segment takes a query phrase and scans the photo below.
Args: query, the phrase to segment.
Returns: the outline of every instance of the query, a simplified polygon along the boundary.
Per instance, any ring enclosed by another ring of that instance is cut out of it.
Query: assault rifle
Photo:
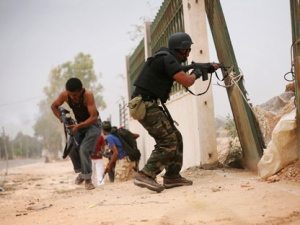
[[[208,80],[208,73],[211,73],[215,71],[213,66],[213,63],[199,63],[192,62],[190,65],[186,65],[182,66],[182,69],[186,72],[191,69],[200,69],[202,73],[202,79],[203,81]],[[219,68],[230,68],[224,66],[220,63],[214,63],[215,64],[217,64]]]
[[[71,125],[77,124],[75,123],[77,122],[73,119],[72,118],[69,111],[64,108],[60,106],[58,108],[60,112],[60,115],[62,119],[63,120],[65,133],[67,140],[63,154],[62,158],[65,159],[71,150],[75,143],[76,148],[77,147],[80,146],[79,145],[74,136],[73,132],[71,128],[67,128]],[[67,138],[67,133],[69,136],[69,138]]]
[[[102,176],[102,178],[100,182],[100,185],[104,179],[105,176],[107,172],[104,172]]]
[[[112,154],[112,152],[110,148],[106,148],[104,152],[100,152],[101,155],[109,159],[111,158]]]

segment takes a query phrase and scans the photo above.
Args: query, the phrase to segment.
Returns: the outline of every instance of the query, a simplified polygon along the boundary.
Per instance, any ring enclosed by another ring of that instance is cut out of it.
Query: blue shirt
[[[125,150],[123,150],[121,142],[119,139],[119,138],[112,134],[108,134],[106,137],[106,140],[110,148],[115,145],[117,147],[118,153],[118,159],[122,159],[123,158],[127,155]]]

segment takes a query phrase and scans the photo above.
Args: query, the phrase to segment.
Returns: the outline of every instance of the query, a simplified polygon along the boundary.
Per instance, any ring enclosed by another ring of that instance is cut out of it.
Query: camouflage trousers
[[[168,118],[161,107],[159,107],[158,103],[154,101],[145,101],[146,109],[146,113],[145,118],[139,121],[142,125],[155,140],[156,144],[153,150],[142,171],[142,172],[155,179],[157,175],[165,169],[166,171],[165,176],[172,177],[178,176],[180,172],[182,167],[183,157],[183,143],[181,134],[173,124],[171,124]]]
[[[118,182],[127,181],[133,179],[135,175],[134,166],[135,168],[135,162],[130,161],[128,157],[128,156],[123,157],[125,158],[119,159],[116,162],[115,170],[114,181],[114,182]]]

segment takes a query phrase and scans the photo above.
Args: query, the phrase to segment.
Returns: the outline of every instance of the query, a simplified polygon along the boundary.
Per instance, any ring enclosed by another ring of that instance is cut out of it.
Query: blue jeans
[[[71,150],[69,154],[69,158],[70,157],[73,164],[74,169],[75,173],[81,173],[81,178],[87,180],[87,179],[91,179],[92,173],[92,164],[91,160],[90,155],[94,150],[97,140],[101,133],[101,120],[98,120],[96,123],[88,127],[80,129],[74,134],[75,138],[79,145],[79,147],[74,146]]]

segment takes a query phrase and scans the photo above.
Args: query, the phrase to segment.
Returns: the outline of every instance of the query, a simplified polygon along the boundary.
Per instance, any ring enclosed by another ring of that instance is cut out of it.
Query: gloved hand
[[[195,74],[196,78],[197,79],[201,77],[202,75],[202,73],[200,69],[198,68],[196,69],[194,69],[191,74]]]

